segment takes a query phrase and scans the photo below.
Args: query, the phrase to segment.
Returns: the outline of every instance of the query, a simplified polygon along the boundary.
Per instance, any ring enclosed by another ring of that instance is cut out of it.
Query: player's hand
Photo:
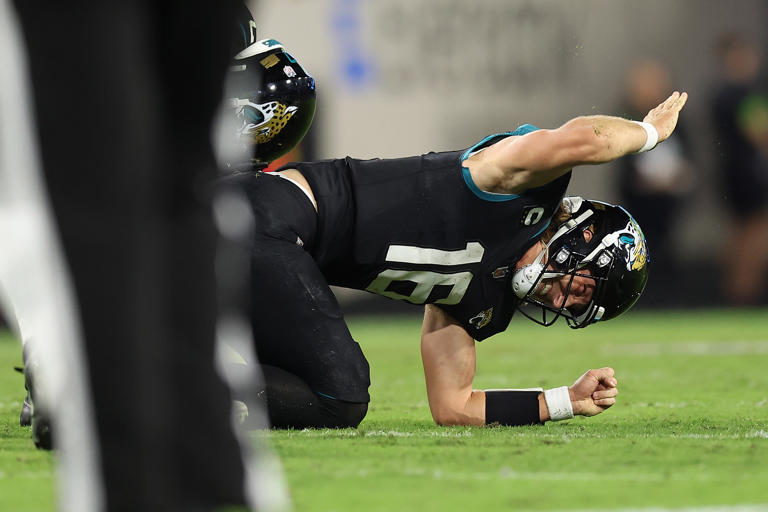
[[[618,393],[617,380],[614,376],[614,368],[605,367],[598,369],[591,369],[581,376],[569,389],[573,410],[575,415],[593,416],[602,412],[614,404]]]
[[[658,132],[659,137],[658,142],[664,141],[671,135],[675,128],[678,120],[679,113],[687,101],[688,96],[686,92],[680,93],[676,91],[646,115],[643,121],[654,125]]]

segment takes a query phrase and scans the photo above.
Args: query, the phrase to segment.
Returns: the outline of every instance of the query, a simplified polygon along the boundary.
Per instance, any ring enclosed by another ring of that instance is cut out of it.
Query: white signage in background
[[[552,92],[567,82],[575,63],[572,57],[580,48],[573,23],[560,4],[555,2],[494,0],[476,1],[453,0],[433,1],[392,0],[369,3],[370,42],[375,51],[377,78],[384,91],[400,95],[406,86],[409,90],[424,89],[431,92],[448,92],[452,94],[526,94],[544,89]]]
[[[396,95],[424,90],[431,92],[467,93],[524,94],[544,88],[552,91],[566,83],[580,48],[572,18],[559,4],[550,2],[493,0],[470,2],[462,0],[427,1],[395,0],[380,2],[367,2],[363,0],[330,0],[328,18],[334,49],[336,75],[346,87],[359,90],[369,88]]]

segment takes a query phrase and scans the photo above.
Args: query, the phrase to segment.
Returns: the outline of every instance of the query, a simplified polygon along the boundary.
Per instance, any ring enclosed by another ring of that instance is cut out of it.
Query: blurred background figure
[[[648,241],[654,279],[649,280],[647,292],[655,304],[673,296],[676,286],[677,255],[671,238],[694,181],[693,170],[684,115],[671,137],[653,151],[628,156],[618,162],[620,173],[619,183],[621,198],[620,203],[633,213],[643,229]],[[634,62],[626,71],[624,107],[620,114],[630,119],[640,119],[666,97],[669,91],[679,87],[671,78],[667,68],[657,60],[645,58]]]
[[[745,305],[758,303],[765,289],[768,265],[768,85],[761,74],[762,54],[756,42],[739,32],[729,32],[722,35],[717,43],[716,52],[721,71],[722,82],[717,89],[712,106],[723,200],[730,215],[730,229],[726,236],[722,254],[723,276],[722,287],[725,298],[732,304]]]

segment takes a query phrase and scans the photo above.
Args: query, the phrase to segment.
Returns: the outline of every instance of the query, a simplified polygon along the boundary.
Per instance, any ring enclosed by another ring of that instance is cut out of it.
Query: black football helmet
[[[236,4],[235,8],[236,26],[230,39],[230,55],[236,54],[246,48],[257,40],[256,31],[256,25],[251,12],[245,2]]]
[[[562,206],[571,216],[567,221],[560,225],[534,262],[517,270],[512,279],[512,290],[520,300],[518,310],[534,322],[547,326],[551,325],[561,316],[565,317],[570,328],[579,328],[616,317],[631,308],[642,294],[648,278],[649,253],[644,235],[634,218],[623,207],[577,197],[564,198]],[[590,301],[584,309],[564,308],[574,280],[576,276],[592,279],[595,285]],[[559,307],[544,302],[536,293],[543,281],[570,275],[562,303]],[[589,229],[593,234],[588,242],[583,233]]]
[[[285,49],[281,43],[273,39],[263,39],[250,44],[236,55],[228,73],[226,88],[228,114],[227,129],[234,130],[238,148],[236,159],[241,160],[230,164],[267,164],[287,153],[300,142],[309,129],[314,116],[316,100],[315,91],[315,81]]]

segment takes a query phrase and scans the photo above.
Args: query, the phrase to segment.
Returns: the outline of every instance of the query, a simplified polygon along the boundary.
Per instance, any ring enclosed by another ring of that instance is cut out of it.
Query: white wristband
[[[545,401],[548,408],[551,421],[558,421],[573,418],[574,416],[573,410],[570,398],[569,390],[567,386],[563,386],[557,388],[549,389],[544,392]]]
[[[640,153],[648,151],[652,149],[657,145],[659,137],[658,132],[654,125],[645,122],[633,121],[635,123],[641,126],[645,130],[647,138],[645,144],[635,153]]]

